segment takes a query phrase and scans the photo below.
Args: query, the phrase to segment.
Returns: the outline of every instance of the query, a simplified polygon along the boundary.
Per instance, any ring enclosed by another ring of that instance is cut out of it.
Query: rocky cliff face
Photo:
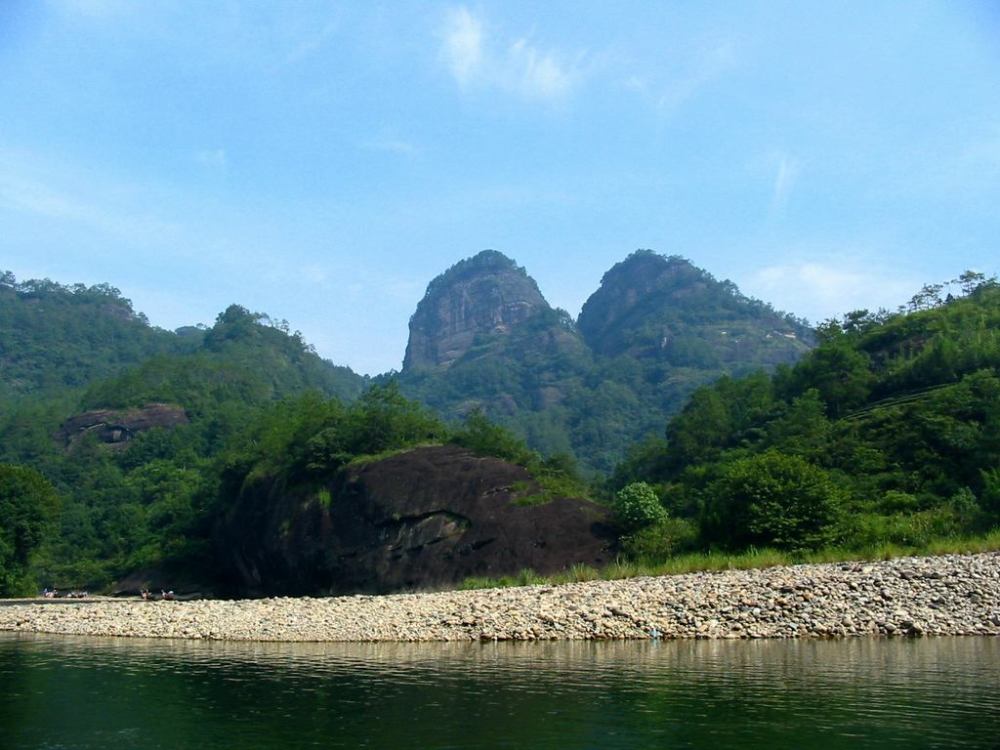
[[[692,390],[725,374],[736,375],[795,361],[812,346],[811,330],[761,302],[743,296],[732,282],[718,280],[681,257],[665,257],[650,251],[637,251],[607,271],[598,290],[589,298],[576,322],[565,312],[548,306],[535,283],[511,259],[489,250],[460,263],[433,281],[411,321],[409,345],[399,382],[405,394],[429,406],[448,419],[459,419],[476,408],[523,436],[532,448],[546,454],[573,454],[585,468],[608,473],[620,461],[629,445],[647,435],[661,433],[668,418],[680,409]]]
[[[410,322],[410,335],[403,365],[403,371],[445,369],[460,358],[483,336],[507,335],[516,326],[537,312],[550,309],[534,281],[510,259],[498,252],[487,250],[459,263],[432,281]]]
[[[706,280],[699,271],[684,260],[664,257],[653,253],[638,252],[612,267],[602,278],[600,288],[584,303],[577,326],[590,347],[601,354],[614,355],[628,348],[629,333],[643,324],[644,319],[666,307],[680,308],[705,290]]]
[[[219,526],[220,543],[235,586],[243,593],[321,593],[380,592],[451,585],[469,577],[514,574],[526,568],[549,574],[578,563],[601,565],[611,561],[610,541],[612,534],[604,508],[585,501],[560,497],[542,505],[518,503],[539,490],[525,469],[495,458],[479,457],[454,446],[420,448],[365,465],[343,469],[318,490],[290,490],[265,477],[247,486],[230,516]]]
[[[807,329],[760,302],[743,296],[730,281],[718,281],[705,271],[678,256],[665,257],[650,251],[637,251],[610,269],[602,278],[601,287],[584,303],[577,325],[588,346],[598,355],[613,356],[625,354],[642,359],[658,359],[677,366],[705,368],[745,364],[768,365],[794,361],[811,346],[811,334]]]
[[[163,428],[170,428],[190,423],[187,414],[183,408],[172,404],[152,403],[139,408],[120,410],[94,410],[85,412],[72,417],[62,424],[57,434],[57,439],[69,448],[87,435],[95,435],[100,443],[115,447],[123,447],[134,437],[141,432],[158,427]]]

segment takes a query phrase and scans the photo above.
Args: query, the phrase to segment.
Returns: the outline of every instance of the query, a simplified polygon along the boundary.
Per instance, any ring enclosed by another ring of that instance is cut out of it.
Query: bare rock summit
[[[496,251],[486,250],[458,263],[432,281],[410,321],[410,334],[403,364],[403,371],[434,370],[446,369],[463,356],[481,339],[510,333],[512,329],[538,312],[551,309],[534,280],[511,259]]]

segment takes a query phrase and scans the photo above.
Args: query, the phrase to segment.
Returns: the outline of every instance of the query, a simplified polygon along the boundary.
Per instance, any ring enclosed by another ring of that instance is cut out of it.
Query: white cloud
[[[472,15],[466,7],[460,7],[449,12],[445,21],[444,42],[442,51],[454,77],[460,85],[466,85],[479,75],[483,62],[482,39],[483,35],[481,22]]]
[[[626,80],[625,86],[645,97],[651,99],[654,106],[661,115],[669,116],[697,94],[737,66],[738,58],[735,44],[728,39],[704,44],[694,52],[689,60],[676,61],[677,71],[668,77],[666,83],[657,86],[648,82],[644,79],[633,76]]]
[[[322,49],[334,34],[338,32],[340,25],[336,22],[327,22],[318,32],[307,29],[299,31],[301,40],[294,44],[290,51],[285,55],[284,64],[290,65],[299,63],[311,57]]]
[[[524,39],[519,39],[511,45],[508,51],[509,79],[514,82],[517,89],[526,94],[543,98],[558,97],[568,93],[572,85],[572,76],[555,59],[552,55],[539,52]]]
[[[391,136],[384,136],[369,140],[361,144],[362,148],[369,150],[384,152],[409,157],[417,155],[420,151],[418,147],[406,140]]]
[[[225,149],[219,148],[217,149],[200,150],[195,153],[195,160],[199,163],[206,166],[219,169],[224,169],[227,165],[227,154]]]
[[[32,214],[55,220],[83,225],[91,229],[125,238],[143,240],[153,237],[163,238],[174,234],[178,226],[149,215],[141,215],[119,204],[114,195],[105,195],[95,201],[94,190],[89,190],[92,200],[82,200],[74,194],[48,185],[34,179],[21,177],[12,172],[0,173],[0,207],[20,213]],[[0,166],[5,162],[0,157]]]
[[[897,269],[879,268],[852,257],[848,259],[831,258],[822,260],[790,262],[761,268],[743,280],[740,286],[745,293],[769,301],[776,307],[816,322],[858,309],[877,310],[881,308],[894,309],[910,298],[921,285],[918,279],[909,277]]]
[[[984,163],[995,170],[1000,169],[1000,125],[994,127],[993,132],[984,136],[978,140],[974,141],[967,146],[963,155],[965,161],[973,163]]]
[[[312,284],[324,286],[330,278],[328,268],[320,263],[309,263],[299,268],[299,277]]]
[[[495,89],[534,99],[559,99],[570,93],[580,75],[578,66],[561,61],[555,52],[541,50],[526,37],[517,38],[509,42],[487,37],[484,22],[463,6],[452,10],[446,15],[442,39],[441,53],[454,79],[462,89]]]
[[[778,162],[772,191],[771,208],[772,214],[780,214],[784,212],[800,171],[800,163],[794,158],[786,154],[781,154],[778,158]]]
[[[116,15],[128,9],[129,3],[125,0],[54,0],[48,4],[57,11],[62,11],[77,16],[81,16],[96,19]]]

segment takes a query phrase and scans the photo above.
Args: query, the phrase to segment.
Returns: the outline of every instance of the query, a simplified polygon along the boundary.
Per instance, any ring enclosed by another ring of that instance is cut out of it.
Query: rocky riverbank
[[[268,641],[418,641],[689,638],[785,638],[863,636],[1000,635],[1000,553],[898,559],[872,563],[842,563],[576,583],[567,585],[379,596],[146,602],[139,600],[104,600],[40,605],[29,600],[0,608],[0,631],[151,637]]]

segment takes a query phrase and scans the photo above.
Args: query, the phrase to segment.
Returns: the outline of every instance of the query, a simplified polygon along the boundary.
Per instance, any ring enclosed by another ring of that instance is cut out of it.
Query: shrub
[[[987,470],[981,470],[981,474],[983,485],[983,489],[980,498],[980,504],[984,511],[995,520],[1000,521],[1000,468],[992,468]]]
[[[729,547],[768,546],[791,550],[816,549],[832,542],[842,494],[824,470],[799,457],[769,451],[749,458],[737,460],[725,467],[722,476],[710,486],[705,525],[709,536]]]
[[[624,487],[616,493],[613,508],[615,517],[621,527],[626,531],[634,531],[666,521],[667,514],[654,489],[648,484],[644,482],[634,482]]]
[[[902,512],[916,512],[919,508],[919,503],[917,497],[909,493],[895,490],[886,491],[878,504],[878,510],[884,514],[890,514]]]
[[[678,518],[667,518],[654,525],[650,525],[622,538],[622,549],[629,558],[650,562],[661,562],[680,552],[687,551],[694,547],[698,534],[698,527],[690,520]]]
[[[884,515],[873,513],[860,513],[845,517],[843,526],[846,547],[862,550],[874,548],[886,545],[897,545],[906,548],[919,548],[927,545],[934,540],[946,537],[952,537],[962,532],[963,524],[951,507],[945,506],[918,512]]]

